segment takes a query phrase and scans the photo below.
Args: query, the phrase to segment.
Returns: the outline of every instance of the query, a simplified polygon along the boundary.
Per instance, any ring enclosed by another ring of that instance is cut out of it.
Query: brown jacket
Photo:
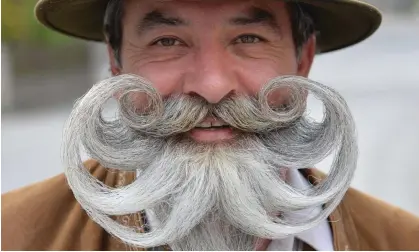
[[[133,250],[108,234],[98,225],[91,220],[75,199],[66,182],[65,176],[61,174],[48,180],[13,191],[2,195],[2,250]],[[419,250],[419,219],[411,214],[362,193],[354,189],[350,189],[339,206],[329,218],[332,229],[335,250]],[[107,185],[116,187],[130,183],[134,178],[134,173],[111,171],[104,168],[94,161],[86,162],[92,174]],[[142,220],[141,214],[127,216],[121,216],[115,219],[126,224],[136,225],[141,232]],[[315,183],[317,178],[323,176],[316,171],[307,169],[302,172],[311,183]]]

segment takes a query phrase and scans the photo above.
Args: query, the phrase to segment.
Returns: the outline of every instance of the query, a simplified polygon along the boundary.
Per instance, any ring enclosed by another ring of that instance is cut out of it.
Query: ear
[[[116,58],[115,60],[115,55],[113,50],[109,44],[107,46],[108,55],[110,64],[110,69],[113,76],[116,76],[120,74],[121,72],[121,70],[118,64]]]
[[[300,57],[299,65],[298,66],[297,75],[301,76],[306,77],[309,75],[316,51],[316,39],[315,35],[312,35],[306,43],[303,48]]]
[[[115,55],[113,50],[109,44],[108,43],[107,48],[108,54],[110,66],[110,71],[111,69],[112,76],[116,76],[120,74],[121,74],[121,70],[118,64],[117,65],[117,60],[115,59]],[[113,96],[113,98],[117,100],[119,99],[121,95],[120,92],[116,92]]]

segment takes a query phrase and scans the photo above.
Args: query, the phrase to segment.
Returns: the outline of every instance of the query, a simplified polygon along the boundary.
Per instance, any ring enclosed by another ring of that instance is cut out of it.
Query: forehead
[[[124,0],[124,14],[136,18],[140,18],[152,11],[157,10],[174,15],[182,16],[188,19],[201,18],[210,18],[214,19],[214,15],[220,18],[236,15],[245,14],[249,14],[249,10],[255,7],[266,11],[272,13],[274,17],[278,18],[287,16],[288,12],[284,1],[276,0]]]

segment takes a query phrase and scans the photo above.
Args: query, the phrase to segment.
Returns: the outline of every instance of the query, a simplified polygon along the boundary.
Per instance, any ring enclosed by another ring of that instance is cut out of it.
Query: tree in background
[[[2,42],[6,42],[7,44],[20,43],[24,43],[42,45],[50,46],[53,45],[62,45],[70,42],[71,40],[63,35],[50,31],[39,24],[34,15],[34,7],[38,0],[1,0],[2,14],[1,20],[2,32]]]

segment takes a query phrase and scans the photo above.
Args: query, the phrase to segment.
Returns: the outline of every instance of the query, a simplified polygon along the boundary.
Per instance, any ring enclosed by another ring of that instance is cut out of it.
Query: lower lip
[[[196,141],[201,142],[216,142],[228,140],[233,139],[234,137],[233,129],[231,128],[212,128],[208,129],[194,128],[189,133],[190,137]]]

